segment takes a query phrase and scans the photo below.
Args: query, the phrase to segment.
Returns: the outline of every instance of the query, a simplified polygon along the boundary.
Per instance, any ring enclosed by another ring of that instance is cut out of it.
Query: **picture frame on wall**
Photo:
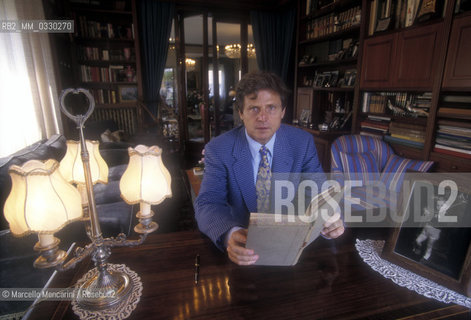
[[[382,254],[382,258],[450,289],[467,296],[471,296],[470,280],[471,276],[471,229],[461,222],[470,219],[465,216],[471,209],[471,190],[456,189],[443,187],[439,181],[416,180],[413,183],[409,197],[403,209],[401,223],[395,227],[386,242]],[[445,223],[443,217],[454,217],[458,218],[459,223]]]
[[[125,85],[121,85],[123,86],[118,86],[118,90],[119,98],[120,102],[133,102],[137,101],[138,97],[138,91],[137,86]]]

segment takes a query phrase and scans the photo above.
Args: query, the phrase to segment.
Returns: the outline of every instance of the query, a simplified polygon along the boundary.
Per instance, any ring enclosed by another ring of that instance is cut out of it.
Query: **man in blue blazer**
[[[205,147],[205,171],[199,194],[195,201],[195,216],[200,230],[204,233],[222,250],[227,250],[229,258],[234,262],[241,265],[253,264],[259,257],[253,250],[245,247],[250,212],[257,212],[257,200],[256,183],[258,167],[262,157],[258,151],[264,145],[268,150],[268,162],[273,173],[323,173],[322,168],[317,155],[312,136],[303,130],[280,124],[285,113],[288,89],[276,75],[264,72],[246,74],[239,82],[236,89],[236,105],[244,125],[234,129],[211,140]],[[325,237],[332,238],[340,236],[344,231],[343,223],[340,219],[340,214],[327,221],[322,232]]]

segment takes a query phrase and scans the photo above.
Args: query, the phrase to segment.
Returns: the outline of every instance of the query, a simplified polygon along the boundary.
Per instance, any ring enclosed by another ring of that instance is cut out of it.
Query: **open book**
[[[254,250],[254,252],[260,256],[255,265],[287,266],[296,264],[304,248],[314,241],[319,235],[326,220],[336,212],[340,210],[339,202],[343,194],[343,189],[337,192],[331,187],[314,197],[310,203],[304,215],[284,215],[269,213],[251,213],[250,218],[246,247]]]

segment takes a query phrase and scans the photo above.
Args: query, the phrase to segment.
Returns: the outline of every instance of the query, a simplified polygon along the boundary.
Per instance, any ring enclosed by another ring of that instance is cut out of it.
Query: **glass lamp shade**
[[[143,145],[139,145],[134,148],[128,148],[130,158],[128,167],[122,176],[120,182],[120,189],[122,198],[129,204],[134,204],[142,202],[152,205],[160,204],[165,199],[172,196],[171,189],[171,177],[168,171],[164,165],[161,157],[162,151],[159,147],[155,146],[148,147]]]
[[[67,151],[60,163],[60,169],[61,173],[68,182],[79,184],[85,184],[85,180],[83,168],[83,164],[81,158],[81,146],[79,141],[69,140],[67,142]],[[99,141],[94,141],[86,140],[87,150],[89,154],[89,159],[92,183],[108,183],[108,167],[106,163],[99,152]]]
[[[11,166],[9,171],[12,181],[12,189],[5,203],[4,210],[4,215],[10,226],[11,232],[16,235],[23,235],[27,233],[34,232],[42,234],[52,234],[60,229],[68,223],[82,218],[82,210],[80,194],[75,188],[64,179],[58,169],[60,164],[54,160],[50,159],[46,161],[30,160],[20,167],[15,165]]]

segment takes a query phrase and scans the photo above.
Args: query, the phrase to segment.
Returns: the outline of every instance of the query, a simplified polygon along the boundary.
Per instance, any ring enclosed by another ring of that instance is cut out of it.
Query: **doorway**
[[[197,12],[193,11],[177,10],[175,21],[176,79],[178,96],[176,100],[180,135],[180,145],[192,166],[201,158],[201,152],[205,145],[210,139],[227,131],[240,124],[239,117],[234,105],[235,95],[234,88],[243,74],[258,69],[257,65],[251,26],[247,15],[233,16],[229,17],[223,14],[204,11]]]

